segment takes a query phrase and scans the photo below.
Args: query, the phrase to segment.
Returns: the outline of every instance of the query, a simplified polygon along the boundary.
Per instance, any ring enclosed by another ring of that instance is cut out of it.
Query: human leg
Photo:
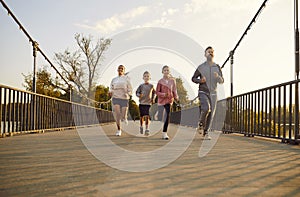
[[[145,135],[149,135],[149,130],[150,116],[148,115],[146,116],[145,117]]]
[[[164,118],[163,133],[162,131],[163,136],[162,138],[167,140],[169,139],[169,135],[168,137],[167,133],[169,122],[169,118],[171,105],[170,104],[166,104],[165,106],[164,104]]]
[[[120,124],[121,120],[121,116],[120,105],[115,104],[114,106],[113,104],[113,113],[116,121],[117,129],[118,129],[116,133],[117,136],[120,136],[121,134],[121,126]]]
[[[147,130],[149,127],[150,118],[149,115],[146,115],[145,118],[145,126]]]
[[[163,132],[167,132],[168,127],[169,123],[169,118],[171,105],[170,104],[166,104],[165,106],[164,104],[165,114],[164,121]]]
[[[140,133],[143,134],[143,130],[144,118],[143,116],[140,116]]]
[[[129,107],[124,107],[123,105],[122,109],[122,113],[121,111],[122,115],[122,120],[126,123],[124,124],[128,124],[127,116],[128,108]]]
[[[211,110],[210,101],[209,95],[208,95],[204,93],[199,93],[200,105],[200,113],[199,122],[199,126],[203,127],[204,131],[204,136],[207,132],[207,129],[209,125],[207,121],[208,118]]]
[[[215,93],[214,95],[210,95],[210,102],[211,108],[211,112],[209,116],[207,121],[208,125],[207,129],[208,131],[211,130],[212,125],[215,114],[217,103],[217,96]]]

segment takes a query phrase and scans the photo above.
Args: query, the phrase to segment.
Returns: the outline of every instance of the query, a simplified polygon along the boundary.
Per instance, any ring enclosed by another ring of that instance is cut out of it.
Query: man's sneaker
[[[140,134],[143,134],[143,127],[141,125],[140,130]]]
[[[116,136],[121,136],[122,131],[120,130],[119,129],[116,133]]]
[[[205,140],[211,140],[211,137],[209,136],[207,131],[204,131],[203,136]]]
[[[205,140],[211,140],[212,139],[207,133],[204,137]]]
[[[145,135],[148,136],[149,136],[150,132],[147,128],[145,131]]]
[[[162,137],[163,139],[168,140],[169,139],[169,135],[168,137],[167,132],[163,132]]]

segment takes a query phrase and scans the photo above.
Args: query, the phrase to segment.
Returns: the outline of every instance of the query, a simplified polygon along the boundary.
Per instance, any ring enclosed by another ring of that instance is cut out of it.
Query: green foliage
[[[108,95],[108,88],[101,86],[95,86],[98,73],[100,69],[100,64],[104,57],[104,52],[107,50],[111,43],[111,39],[107,39],[101,38],[94,43],[92,37],[93,36],[86,36],[76,33],[75,38],[78,48],[78,49],[72,52],[67,49],[63,52],[59,53],[55,53],[55,61],[59,66],[59,71],[68,82],[68,85],[59,78],[53,78],[46,68],[40,69],[39,70],[36,75],[36,92],[45,95],[63,99],[70,100],[70,92],[72,93],[72,101],[93,106],[103,107],[91,100],[95,100],[100,102],[109,100]],[[32,83],[33,74],[23,75],[25,80],[24,86],[26,90],[31,91],[33,82]],[[69,91],[71,87],[72,91]]]
[[[95,100],[99,102],[105,102],[109,100],[110,98],[108,94],[109,90],[109,87],[106,87],[102,85],[98,85],[97,87],[96,85],[95,92]],[[104,109],[111,109],[111,102],[103,104],[98,103],[97,102],[96,107]]]
[[[178,92],[179,99],[181,104],[185,104],[189,102],[188,99],[187,91],[184,86],[183,81],[180,77],[178,78],[176,78],[177,94]]]
[[[140,119],[139,118],[139,108],[135,101],[130,98],[129,101],[129,111],[130,117],[134,120]]]
[[[36,73],[36,93],[57,98],[61,98],[63,95],[61,91],[59,81],[58,83],[57,79],[53,79],[50,72],[47,71],[46,67],[42,68],[40,68]],[[24,77],[24,82],[23,86],[25,87],[27,91],[32,91],[33,83],[33,74],[26,74],[28,75],[22,74]]]

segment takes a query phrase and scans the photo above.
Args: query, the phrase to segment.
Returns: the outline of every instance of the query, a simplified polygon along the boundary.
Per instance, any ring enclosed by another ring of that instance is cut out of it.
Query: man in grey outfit
[[[207,139],[211,139],[208,133],[212,123],[215,112],[217,101],[217,83],[221,84],[224,83],[222,72],[219,65],[218,65],[213,61],[214,53],[214,49],[210,46],[205,49],[205,56],[207,60],[205,62],[198,66],[192,78],[193,83],[199,84],[198,96],[200,100],[200,111],[199,124],[198,129],[200,133],[202,129],[204,130],[203,134]]]

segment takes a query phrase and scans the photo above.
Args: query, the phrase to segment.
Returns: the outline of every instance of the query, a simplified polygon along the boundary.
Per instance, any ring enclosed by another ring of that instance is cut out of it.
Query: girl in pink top
[[[159,80],[156,88],[156,92],[158,99],[158,116],[160,120],[162,120],[163,112],[164,110],[164,120],[163,133],[162,138],[168,140],[169,138],[167,134],[167,132],[169,121],[170,110],[174,100],[178,101],[178,97],[175,79],[170,77],[170,71],[169,66],[166,65],[162,67],[163,78]]]

